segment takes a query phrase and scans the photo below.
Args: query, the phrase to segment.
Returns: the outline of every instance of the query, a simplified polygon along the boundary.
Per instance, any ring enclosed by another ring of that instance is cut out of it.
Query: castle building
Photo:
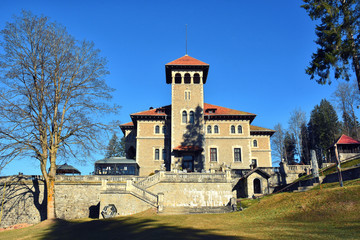
[[[275,131],[252,125],[256,115],[252,113],[222,107],[204,102],[204,84],[206,84],[209,68],[208,64],[186,55],[165,65],[166,83],[171,85],[171,94],[172,98],[171,105],[165,106],[131,114],[131,122],[119,125],[124,134],[126,143],[126,158],[135,160],[139,167],[139,176],[146,176],[159,170],[191,172],[212,172],[225,169],[230,169],[235,172],[238,170],[253,169],[260,167],[272,167],[270,140]]]

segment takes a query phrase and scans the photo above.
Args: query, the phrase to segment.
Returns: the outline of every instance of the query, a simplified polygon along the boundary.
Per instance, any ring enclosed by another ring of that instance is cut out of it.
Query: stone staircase
[[[319,183],[313,183],[312,185],[304,186],[298,186],[297,189],[293,190],[293,192],[304,192],[309,190],[319,185]]]

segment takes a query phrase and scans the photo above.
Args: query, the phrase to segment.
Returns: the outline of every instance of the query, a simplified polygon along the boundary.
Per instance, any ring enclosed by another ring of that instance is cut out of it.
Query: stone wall
[[[91,217],[96,219],[99,215],[100,203],[100,193],[104,179],[108,179],[108,186],[118,186],[125,183],[124,182],[131,177],[94,176],[58,176],[55,185],[55,205],[56,217],[64,219],[71,219]],[[0,227],[5,227],[24,222],[34,224],[46,219],[46,196],[44,200],[44,183],[40,176],[13,176],[0,178],[0,186],[1,200],[3,200],[3,212]]]
[[[34,224],[46,219],[46,198],[44,201],[44,185],[41,179],[37,177],[25,176],[20,177],[16,177],[0,178],[0,188],[1,204],[3,204],[2,214],[0,227],[5,227],[13,225],[19,223],[25,223]]]

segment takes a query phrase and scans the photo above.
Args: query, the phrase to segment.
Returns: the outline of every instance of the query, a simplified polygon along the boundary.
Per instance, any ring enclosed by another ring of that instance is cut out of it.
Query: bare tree
[[[347,135],[357,139],[358,137],[358,131],[359,125],[355,114],[355,110],[356,106],[360,103],[359,100],[360,93],[357,87],[357,83],[342,82],[338,84],[336,91],[333,94],[333,101],[341,113],[343,121],[342,124],[342,132]]]
[[[100,122],[103,114],[115,111],[117,106],[111,106],[105,101],[111,99],[110,93],[112,89],[107,86],[103,79],[108,73],[106,66],[106,59],[99,56],[99,50],[95,49],[93,43],[85,41],[77,41],[66,32],[65,28],[56,23],[49,21],[47,17],[33,15],[29,12],[23,11],[21,15],[14,18],[12,23],[6,23],[5,27],[1,32],[3,39],[1,43],[4,53],[0,58],[0,143],[1,158],[5,163],[20,157],[30,156],[39,160],[41,170],[46,184],[47,200],[47,219],[55,218],[55,201],[54,188],[57,159],[63,157],[76,157],[85,156],[100,144],[97,137],[106,127]]]
[[[285,159],[286,159],[285,152],[285,147],[284,143],[286,131],[282,126],[280,123],[279,123],[274,126],[275,133],[271,138],[273,150],[274,150],[273,153],[274,157],[278,158],[280,162],[281,161]]]
[[[296,109],[295,109],[290,113],[289,126],[289,132],[293,135],[295,139],[295,143],[296,151],[297,155],[299,155],[299,160],[303,159],[302,158],[302,141],[301,126],[304,124],[306,124],[306,113],[299,108]]]

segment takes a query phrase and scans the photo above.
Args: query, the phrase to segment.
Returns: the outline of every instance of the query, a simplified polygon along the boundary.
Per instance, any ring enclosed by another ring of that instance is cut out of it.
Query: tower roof
[[[166,64],[167,65],[179,65],[192,66],[196,65],[209,66],[209,64],[203,62],[190,56],[186,55],[184,56]]]
[[[171,73],[173,69],[177,70],[181,69],[190,70],[196,70],[203,71],[203,83],[206,83],[209,68],[209,64],[203,62],[190,56],[186,55],[184,56],[179,58],[173,61],[168,63],[165,65],[166,75],[166,83],[172,83],[172,78]]]

